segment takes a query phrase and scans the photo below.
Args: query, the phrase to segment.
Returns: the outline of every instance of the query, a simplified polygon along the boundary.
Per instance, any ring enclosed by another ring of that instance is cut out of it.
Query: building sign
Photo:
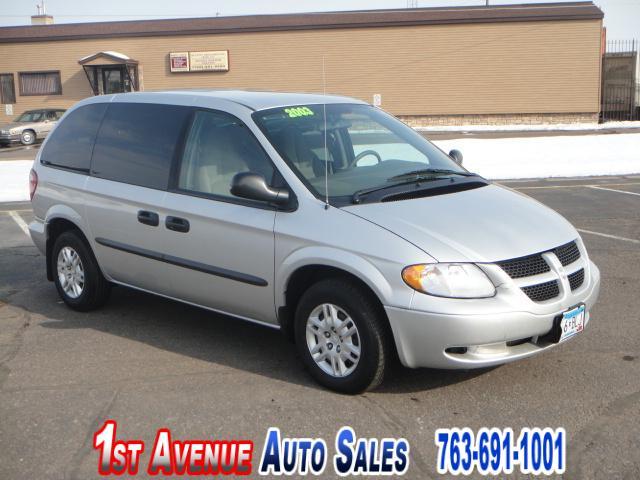
[[[5,107],[5,114],[8,116],[12,116],[13,114],[13,105],[11,104],[6,104]]]
[[[180,52],[172,52],[169,54],[170,68],[170,72],[196,72],[219,71],[229,71],[228,50],[221,51]]]
[[[189,52],[189,58],[190,62],[189,71],[229,71],[228,51],[224,50],[224,51]]]
[[[170,72],[188,72],[190,67],[189,60],[189,52],[177,52],[169,54],[170,58]]]

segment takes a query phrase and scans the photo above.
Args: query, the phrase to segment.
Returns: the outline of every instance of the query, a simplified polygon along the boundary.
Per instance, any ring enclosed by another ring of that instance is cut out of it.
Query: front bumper
[[[472,313],[463,305],[464,313],[439,313],[385,306],[401,362],[410,368],[425,367],[449,369],[467,369],[493,366],[532,356],[557,345],[540,339],[553,328],[554,319],[571,307],[581,303],[586,303],[585,327],[590,319],[590,311],[597,299],[600,287],[600,274],[598,268],[590,261],[588,272],[588,280],[578,293],[562,298],[555,310],[542,313],[533,313],[536,309],[535,303],[523,304],[523,311],[516,310],[486,313]]]
[[[20,134],[0,134],[0,145],[7,145],[20,142]]]

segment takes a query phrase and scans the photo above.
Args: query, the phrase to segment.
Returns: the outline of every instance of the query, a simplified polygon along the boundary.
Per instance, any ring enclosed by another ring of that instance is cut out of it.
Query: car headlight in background
[[[476,265],[468,263],[438,263],[436,264],[422,264],[409,266],[403,269],[402,278],[411,288],[424,293],[436,296],[454,298],[487,298],[495,295],[495,287],[485,273]]]

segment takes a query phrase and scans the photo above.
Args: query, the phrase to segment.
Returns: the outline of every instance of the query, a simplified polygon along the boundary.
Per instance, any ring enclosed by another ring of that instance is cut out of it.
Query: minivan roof
[[[132,102],[141,97],[153,97],[156,101],[161,100],[164,95],[168,98],[175,96],[186,96],[225,100],[242,105],[254,111],[292,105],[350,103],[366,104],[366,102],[348,97],[331,95],[299,93],[291,93],[260,91],[230,90],[196,89],[187,89],[183,90],[174,90],[147,92],[137,92],[113,95],[113,99],[117,98],[119,102],[128,100]]]

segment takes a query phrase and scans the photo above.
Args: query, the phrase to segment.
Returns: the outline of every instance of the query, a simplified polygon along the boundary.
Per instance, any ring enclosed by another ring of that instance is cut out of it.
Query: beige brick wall
[[[15,73],[17,99],[14,114],[37,107],[67,107],[92,94],[78,59],[100,51],[115,50],[139,61],[144,73],[145,90],[176,88],[242,88],[284,91],[322,92],[322,56],[326,62],[327,91],[371,101],[374,94],[382,94],[382,108],[396,115],[414,116],[502,115],[528,113],[553,114],[593,113],[599,110],[601,20],[550,21],[291,31],[75,40],[0,44],[0,73]],[[230,72],[170,73],[168,66],[169,51],[229,50]],[[20,97],[18,90],[18,71],[61,70],[63,96]],[[0,122],[9,120],[1,107]]]

